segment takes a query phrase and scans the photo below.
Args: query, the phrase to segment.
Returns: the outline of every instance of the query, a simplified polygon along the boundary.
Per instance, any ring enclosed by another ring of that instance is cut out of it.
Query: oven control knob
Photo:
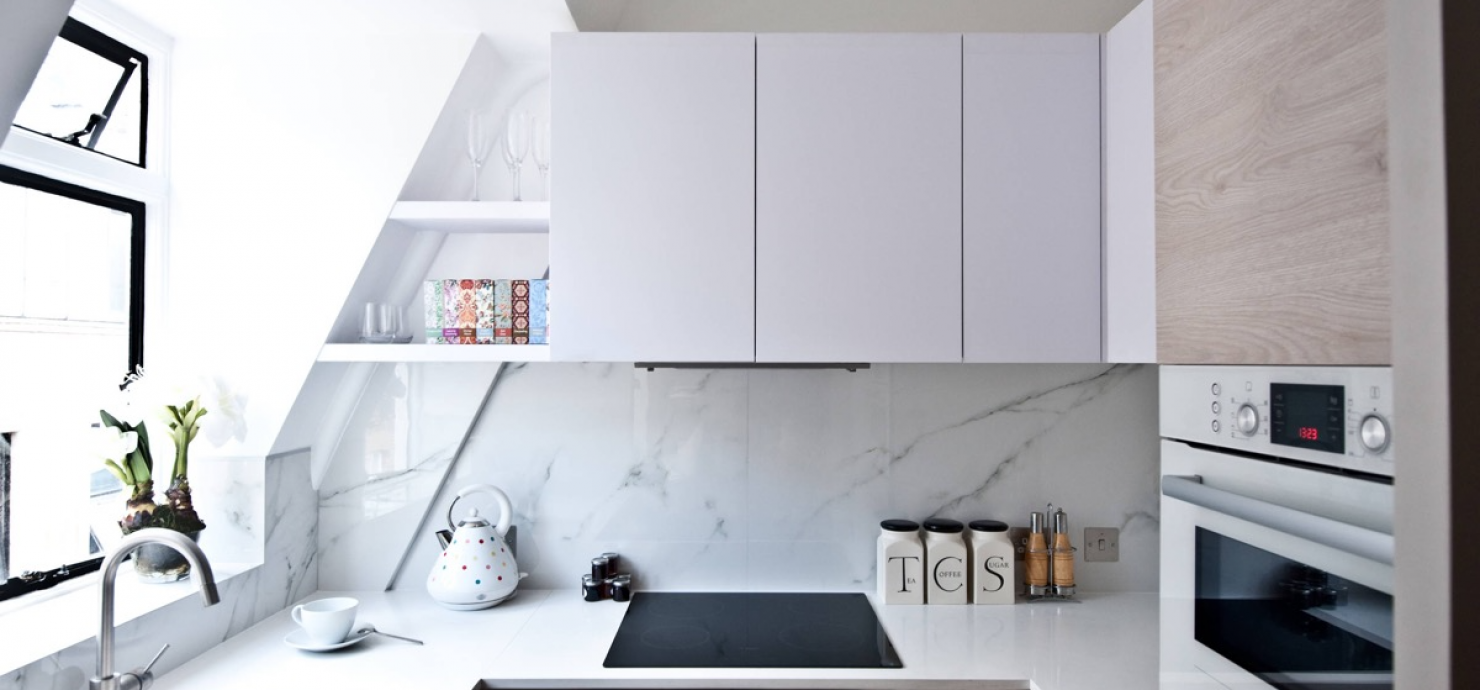
[[[1386,449],[1390,442],[1390,433],[1387,421],[1379,415],[1371,414],[1363,418],[1360,428],[1360,435],[1363,446],[1368,450],[1375,453],[1380,453]]]
[[[1257,410],[1250,404],[1242,404],[1236,413],[1235,422],[1236,429],[1242,434],[1251,436],[1258,430],[1259,424],[1259,419]]]

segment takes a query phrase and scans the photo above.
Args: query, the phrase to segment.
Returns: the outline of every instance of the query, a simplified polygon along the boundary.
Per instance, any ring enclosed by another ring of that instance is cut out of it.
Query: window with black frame
[[[10,572],[0,571],[0,600],[19,595],[95,569],[104,548],[116,538],[122,487],[89,448],[90,427],[99,422],[98,409],[123,379],[143,358],[145,204],[0,165],[0,353],[0,432],[5,438],[0,455],[0,505],[8,510],[0,518],[0,564]]]
[[[51,47],[39,73],[15,117],[14,126],[143,167],[145,160],[148,113],[148,59],[143,53],[73,18],[68,18],[60,34]]]

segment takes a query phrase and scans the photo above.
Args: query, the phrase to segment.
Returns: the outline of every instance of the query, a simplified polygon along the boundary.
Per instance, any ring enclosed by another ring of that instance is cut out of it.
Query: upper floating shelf
[[[474,345],[329,343],[323,346],[317,358],[318,362],[550,362],[550,349],[548,345]]]
[[[419,229],[449,233],[484,233],[545,234],[549,232],[550,207],[549,202],[508,202],[403,201],[395,204],[388,219]]]

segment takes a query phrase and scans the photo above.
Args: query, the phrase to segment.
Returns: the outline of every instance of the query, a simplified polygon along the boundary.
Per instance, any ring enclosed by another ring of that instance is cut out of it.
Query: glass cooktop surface
[[[902,668],[902,664],[865,595],[853,593],[708,593],[635,592],[603,665],[609,668],[716,668],[724,667],[765,668]]]

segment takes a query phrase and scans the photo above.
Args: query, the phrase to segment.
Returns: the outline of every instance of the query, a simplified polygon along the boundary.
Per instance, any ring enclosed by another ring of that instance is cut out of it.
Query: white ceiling
[[[581,31],[900,32],[1105,32],[1143,0],[566,0],[573,18]]]
[[[181,41],[223,33],[259,32],[265,34],[307,32],[371,34],[408,31],[485,33],[506,60],[513,62],[549,61],[549,33],[573,31],[576,27],[563,0],[206,0],[112,0],[119,5]],[[270,41],[262,49],[271,50]]]

